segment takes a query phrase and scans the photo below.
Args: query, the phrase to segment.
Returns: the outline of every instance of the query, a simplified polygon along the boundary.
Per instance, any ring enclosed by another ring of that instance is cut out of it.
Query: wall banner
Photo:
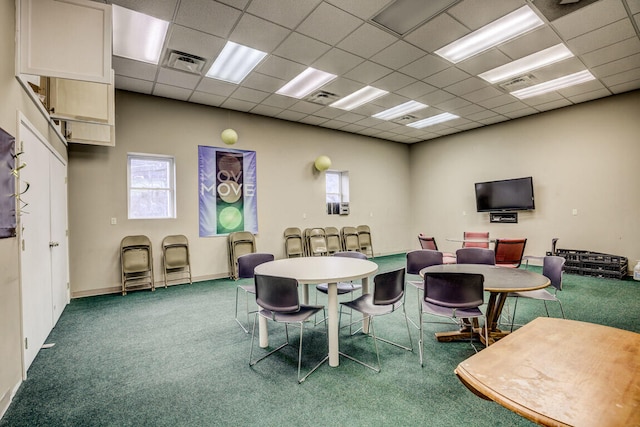
[[[254,234],[258,233],[257,214],[256,151],[249,151],[207,146],[198,146],[199,224],[199,233],[200,237],[223,235],[238,231],[248,231]]]

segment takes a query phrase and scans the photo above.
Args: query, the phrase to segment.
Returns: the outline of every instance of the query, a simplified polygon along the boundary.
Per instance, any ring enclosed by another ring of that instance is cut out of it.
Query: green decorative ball
[[[232,145],[236,143],[238,139],[238,135],[236,131],[232,129],[225,129],[221,134],[221,138],[224,143],[228,145]]]

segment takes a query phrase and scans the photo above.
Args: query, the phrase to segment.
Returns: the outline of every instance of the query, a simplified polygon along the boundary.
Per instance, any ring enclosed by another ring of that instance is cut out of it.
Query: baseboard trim
[[[80,291],[75,291],[70,294],[72,299],[96,296],[114,294],[121,293],[122,289],[121,285],[117,285],[117,286],[102,288]],[[204,281],[220,279],[229,277],[228,273],[223,274],[209,275],[193,277],[192,279],[194,283]],[[164,281],[155,282],[155,289],[164,288]],[[167,284],[171,286],[188,284],[188,282],[176,282]]]
[[[7,391],[0,399],[0,420],[3,418],[9,408],[11,403],[19,388],[22,382],[23,381],[19,381],[12,389]]]

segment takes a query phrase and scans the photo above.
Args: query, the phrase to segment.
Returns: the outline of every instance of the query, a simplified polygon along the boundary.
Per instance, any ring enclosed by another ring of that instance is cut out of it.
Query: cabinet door
[[[18,47],[17,74],[28,74],[104,83],[108,84],[110,80],[112,41],[112,14],[110,5],[86,0],[18,0],[17,4],[19,21],[16,27]]]
[[[78,143],[96,145],[115,146],[115,127],[110,125],[105,125],[93,123],[87,123],[75,121],[67,121],[65,132],[66,138],[69,143]]]
[[[100,84],[96,83],[64,79],[52,78],[49,84],[49,93],[50,99],[49,103],[50,111],[50,116],[55,119],[63,119],[110,124],[114,122],[112,111],[114,102],[114,92],[113,85]]]

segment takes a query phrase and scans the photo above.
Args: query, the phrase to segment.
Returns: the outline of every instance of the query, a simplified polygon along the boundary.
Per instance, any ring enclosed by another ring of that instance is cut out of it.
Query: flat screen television
[[[525,177],[521,178],[475,183],[475,191],[477,210],[479,212],[508,211],[531,210],[535,209],[533,186],[532,177]]]

